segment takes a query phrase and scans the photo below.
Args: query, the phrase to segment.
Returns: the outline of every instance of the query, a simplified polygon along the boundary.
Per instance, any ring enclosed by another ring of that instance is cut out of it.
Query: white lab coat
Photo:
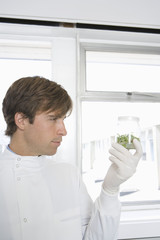
[[[93,204],[79,175],[74,166],[67,163],[59,163],[53,159],[49,159],[43,156],[37,157],[23,157],[15,154],[6,149],[0,156],[0,240],[83,240],[112,240],[117,238],[117,234],[120,215],[120,203],[117,196],[109,196],[102,190],[99,198]]]

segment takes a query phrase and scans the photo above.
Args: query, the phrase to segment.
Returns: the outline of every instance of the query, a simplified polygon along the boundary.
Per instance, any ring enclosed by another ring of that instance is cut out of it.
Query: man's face
[[[26,119],[27,123],[25,126],[24,133],[24,137],[25,155],[54,155],[56,152],[62,141],[62,137],[66,135],[67,134],[64,123],[65,116],[63,117],[59,117],[57,118],[55,113],[53,112],[49,113],[45,112],[37,114],[36,115],[33,124],[30,124],[28,119]]]

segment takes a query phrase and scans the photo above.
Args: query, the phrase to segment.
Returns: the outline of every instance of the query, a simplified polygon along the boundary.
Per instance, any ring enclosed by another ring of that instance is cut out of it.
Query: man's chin
[[[53,151],[49,152],[46,154],[44,155],[52,156],[56,154],[57,153],[57,149],[56,149]]]

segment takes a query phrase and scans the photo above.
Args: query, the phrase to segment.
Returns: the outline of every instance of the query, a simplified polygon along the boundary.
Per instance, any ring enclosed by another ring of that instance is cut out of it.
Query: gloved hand
[[[110,167],[109,168],[103,183],[103,188],[106,192],[110,194],[114,194],[118,192],[119,190],[119,186],[128,179],[136,172],[136,168],[139,161],[142,155],[142,150],[141,143],[136,139],[133,140],[134,147],[135,145],[136,152],[133,154],[125,148],[119,144],[117,143],[113,143],[112,146],[113,148],[110,149],[109,152],[111,155],[109,158],[112,163]]]

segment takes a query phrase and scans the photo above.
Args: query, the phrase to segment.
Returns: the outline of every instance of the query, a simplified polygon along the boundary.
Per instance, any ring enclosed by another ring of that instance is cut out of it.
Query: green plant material
[[[117,143],[121,144],[121,145],[127,149],[135,149],[133,142],[133,139],[137,139],[139,141],[141,140],[133,135],[130,136],[130,140],[129,138],[129,134],[119,135],[118,133],[117,139]]]

